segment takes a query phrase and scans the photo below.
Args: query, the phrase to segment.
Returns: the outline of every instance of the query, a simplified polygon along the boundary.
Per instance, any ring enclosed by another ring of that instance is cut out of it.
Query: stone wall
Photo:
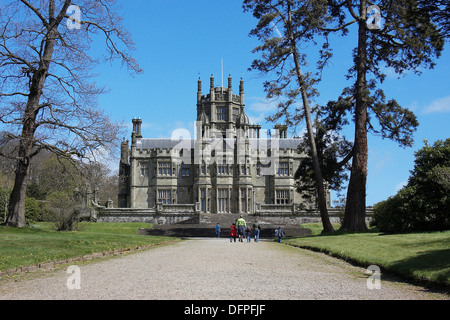
[[[199,203],[187,205],[158,205],[157,207],[148,209],[127,209],[97,208],[95,220],[99,222],[133,222],[150,223],[159,225],[182,224],[194,224],[215,223],[215,217],[224,216],[237,219],[238,214],[204,214],[199,212]],[[253,220],[257,219],[262,223],[274,225],[298,225],[306,223],[321,223],[320,212],[315,210],[303,211],[298,209],[295,205],[261,205],[255,214],[251,214],[245,215]],[[337,208],[328,208],[331,223],[340,223],[341,209]],[[370,206],[367,210],[367,222],[371,221],[373,210]]]
[[[199,214],[195,209],[195,205],[159,205],[155,208],[145,209],[138,209],[120,208],[116,209],[106,208],[101,208],[97,210],[96,221],[99,222],[132,222],[149,223],[163,225],[183,223],[199,223]]]

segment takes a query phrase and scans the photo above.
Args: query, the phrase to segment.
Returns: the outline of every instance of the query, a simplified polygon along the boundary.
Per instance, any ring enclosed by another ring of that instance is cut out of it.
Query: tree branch
[[[31,5],[28,1],[24,0],[19,0],[24,4],[36,14],[39,18],[43,24],[46,28],[49,28],[49,25],[44,16],[42,16],[42,15],[38,9]]]

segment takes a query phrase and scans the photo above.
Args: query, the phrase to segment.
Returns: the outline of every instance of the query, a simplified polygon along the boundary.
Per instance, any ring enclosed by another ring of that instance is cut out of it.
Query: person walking
[[[283,231],[281,226],[279,226],[275,231],[275,236],[278,237],[278,242],[281,243],[282,241],[282,237],[285,235]]]
[[[230,236],[230,242],[232,242],[233,238],[235,243],[236,241],[237,232],[235,223],[233,223],[231,227]]]
[[[255,242],[259,242],[259,239],[261,228],[259,223],[257,219],[256,221],[253,225],[253,230],[254,240]]]
[[[245,219],[244,220],[241,214],[240,217],[237,221],[236,224],[239,237],[239,241],[242,242],[243,242],[244,232],[247,225]]]
[[[220,230],[220,225],[218,222],[216,225],[216,235],[219,239],[220,238],[221,228]]]

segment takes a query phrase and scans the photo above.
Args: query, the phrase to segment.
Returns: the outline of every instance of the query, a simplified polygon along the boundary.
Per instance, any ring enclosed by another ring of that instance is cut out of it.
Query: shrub
[[[47,197],[47,201],[50,213],[49,217],[53,224],[57,231],[71,231],[77,229],[78,221],[78,215],[80,208],[80,204],[73,195],[63,192],[54,192]]]
[[[412,217],[411,213],[408,208],[409,199],[414,192],[411,188],[402,188],[396,195],[374,205],[374,212],[372,224],[378,227],[380,231],[389,233],[402,232],[407,232],[410,228]]]
[[[30,222],[40,222],[45,221],[45,220],[48,215],[48,209],[46,204],[44,201],[38,200],[34,198],[28,198],[27,196],[25,203],[25,215],[27,223]]]

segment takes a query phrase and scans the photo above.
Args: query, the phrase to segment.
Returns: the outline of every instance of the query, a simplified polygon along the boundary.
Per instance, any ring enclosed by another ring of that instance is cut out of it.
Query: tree
[[[426,141],[424,147],[415,153],[415,164],[410,177],[406,186],[399,191],[396,195],[386,200],[376,204],[374,207],[374,224],[378,226],[382,232],[406,232],[429,231],[437,230],[440,231],[450,229],[450,137],[444,141],[438,140],[431,147]]]
[[[402,0],[396,1],[384,0],[369,2],[375,11],[374,18],[368,10],[369,1],[363,0],[354,1],[348,0],[340,2],[332,0],[329,4],[330,12],[333,17],[332,24],[321,30],[332,32],[342,31],[343,34],[347,34],[349,25],[358,24],[358,36],[357,45],[354,51],[354,65],[349,71],[349,77],[356,77],[355,85],[345,90],[342,98],[348,100],[354,98],[354,102],[348,105],[354,117],[355,131],[352,168],[348,188],[345,215],[341,230],[360,231],[367,229],[365,221],[367,168],[368,153],[367,132],[371,130],[385,138],[393,139],[403,146],[411,146],[413,141],[411,136],[418,124],[417,120],[412,112],[402,107],[393,99],[386,102],[384,93],[381,89],[377,89],[378,83],[382,83],[386,76],[382,68],[390,68],[400,75],[409,70],[419,73],[418,68],[422,66],[430,68],[434,66],[433,60],[440,56],[444,43],[444,39],[437,26],[433,23],[431,16],[419,8],[417,0]],[[371,122],[369,111],[373,114],[378,121],[378,125]],[[378,15],[383,19],[382,24],[372,22],[377,22]],[[348,17],[353,20],[347,22]]]
[[[276,79],[265,83],[265,88],[268,98],[278,98],[284,95],[288,101],[279,103],[279,109],[286,111],[296,100],[299,95],[303,105],[302,110],[297,113],[294,121],[305,120],[317,194],[317,198],[323,226],[323,232],[335,232],[328,215],[324,182],[314,135],[310,104],[309,100],[315,93],[311,85],[319,80],[310,74],[304,74],[302,68],[306,63],[306,55],[302,52],[301,47],[306,42],[312,42],[314,33],[325,23],[327,8],[326,1],[322,0],[308,1],[300,1],[244,0],[243,6],[245,11],[252,11],[254,15],[259,21],[255,29],[249,34],[258,38],[263,44],[254,49],[253,53],[262,52],[262,58],[253,61],[251,68],[267,74],[273,71],[277,75]],[[319,65],[323,65],[330,54],[324,44]],[[271,121],[284,116],[287,124],[292,125],[292,119],[287,118],[288,112],[282,112],[271,119]]]
[[[450,36],[450,2],[447,0],[418,0],[418,8],[423,11],[424,14],[429,15],[434,23],[439,27],[439,31],[444,37],[449,38]]]
[[[96,98],[107,90],[96,87],[91,69],[102,60],[90,55],[91,44],[103,36],[107,54],[103,61],[111,61],[118,58],[134,73],[142,72],[138,64],[128,53],[134,46],[129,34],[122,25],[115,0],[82,0],[75,2],[68,0],[61,1],[49,0],[40,1],[22,0],[2,1],[0,9],[0,107],[0,123],[6,125],[9,139],[18,141],[18,147],[14,158],[16,162],[15,180],[9,204],[9,213],[6,224],[11,226],[24,227],[24,211],[26,184],[32,158],[42,150],[47,150],[69,159],[93,159],[99,151],[110,151],[115,146],[120,126],[112,121],[96,104]]]
[[[329,189],[337,191],[342,191],[345,183],[348,179],[348,172],[350,168],[350,161],[353,155],[353,143],[349,142],[346,137],[339,134],[343,126],[348,124],[348,120],[343,116],[346,106],[340,101],[331,101],[326,104],[328,105],[317,108],[315,124],[316,133],[315,134],[319,160],[324,181],[327,182]],[[306,158],[300,164],[294,176],[298,192],[303,193],[305,198],[309,198],[311,195],[315,194],[316,186],[314,182],[314,172],[312,162],[310,158]],[[299,147],[301,151],[308,150],[308,139],[305,134]]]

